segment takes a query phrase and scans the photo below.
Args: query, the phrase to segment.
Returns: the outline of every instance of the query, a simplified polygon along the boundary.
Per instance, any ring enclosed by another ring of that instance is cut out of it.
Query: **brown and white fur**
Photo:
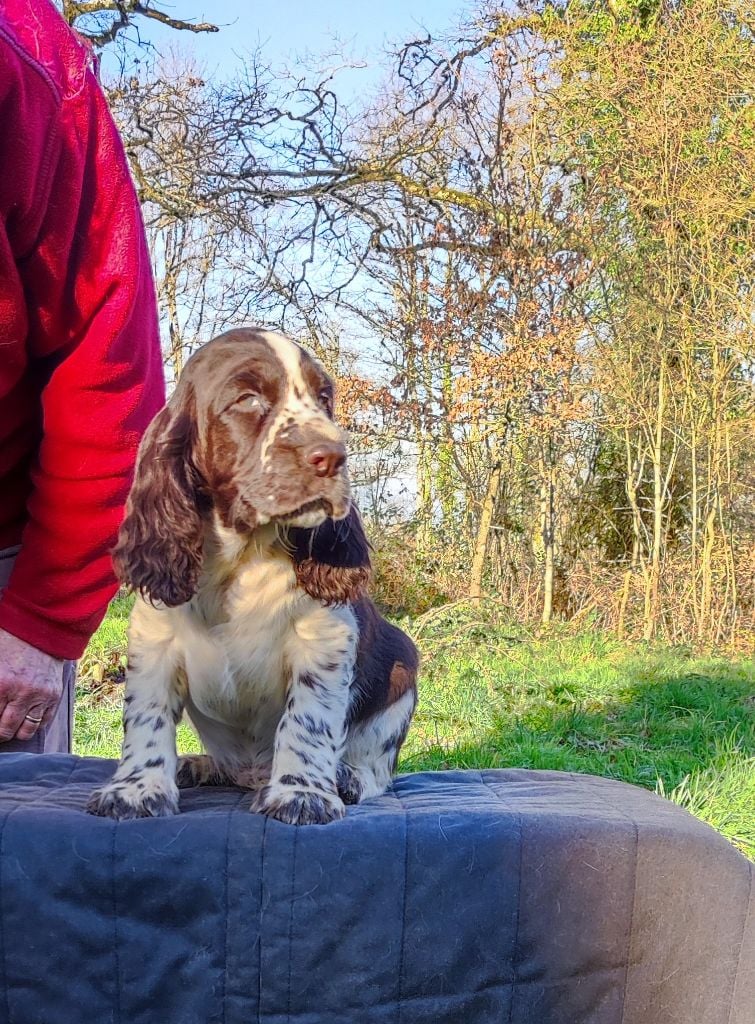
[[[369,546],[350,496],[343,434],[333,420],[333,385],[319,364],[290,338],[258,329],[234,330],[208,343],[189,360],[170,402],[154,420],[141,445],[135,478],[114,558],[120,577],[139,592],[130,623],[122,758],[111,781],[91,796],[89,811],[116,819],[177,813],[179,787],[207,784],[234,784],[256,790],[253,808],[289,824],[325,823],[344,815],[344,805],[382,793],[389,782],[416,703],[417,653],[409,638],[383,618],[365,593],[369,572]],[[208,754],[176,758],[175,729],[185,711],[197,731]]]

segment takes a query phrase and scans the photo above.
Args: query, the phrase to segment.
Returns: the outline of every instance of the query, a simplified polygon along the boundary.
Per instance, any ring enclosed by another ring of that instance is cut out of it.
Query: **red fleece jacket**
[[[61,659],[79,657],[116,589],[109,551],[115,542],[141,434],[165,398],[154,289],[139,206],[122,146],[91,67],[91,56],[47,0],[3,0],[0,10],[0,548],[22,544],[10,582],[0,598],[0,627]]]

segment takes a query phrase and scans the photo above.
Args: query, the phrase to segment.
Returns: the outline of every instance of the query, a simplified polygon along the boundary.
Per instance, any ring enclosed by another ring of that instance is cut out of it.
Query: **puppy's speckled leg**
[[[292,677],[286,707],[277,730],[270,783],[259,792],[254,809],[290,824],[323,824],[343,816],[344,807],[337,790],[337,768],[346,737],[346,718],[350,685],[353,678],[357,631],[353,614],[347,607],[329,608],[318,607],[297,623],[294,640],[287,647],[287,661],[292,667]]]
[[[129,669],[127,674],[123,721],[124,735],[121,760],[111,781],[92,794],[87,806],[89,813],[120,819],[168,816],[178,811],[178,789],[176,785],[176,726],[183,713],[185,682],[181,672],[170,655],[169,645],[160,643],[154,629],[150,630],[149,643],[142,643],[142,618],[149,618],[148,613],[140,617],[138,606],[132,619],[129,648]]]

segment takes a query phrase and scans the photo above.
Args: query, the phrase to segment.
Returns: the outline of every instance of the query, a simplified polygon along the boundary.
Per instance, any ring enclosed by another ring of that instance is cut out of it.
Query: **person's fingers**
[[[30,706],[28,701],[7,702],[0,718],[0,741],[7,741],[14,738],[23,741],[31,739],[42,725],[48,721],[55,710],[48,705],[35,704]]]
[[[39,730],[49,723],[54,714],[54,709],[40,705],[36,705],[26,709],[23,720],[16,733],[15,738],[22,741],[30,740]]]
[[[11,700],[6,703],[0,716],[0,742],[13,739],[23,722],[28,705],[27,701],[20,702]]]

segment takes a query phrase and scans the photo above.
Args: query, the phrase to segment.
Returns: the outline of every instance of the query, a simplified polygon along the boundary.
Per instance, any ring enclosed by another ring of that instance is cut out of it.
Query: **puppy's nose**
[[[321,442],[315,446],[307,453],[306,460],[312,465],[317,476],[322,477],[332,477],[336,475],[346,461],[346,451],[343,444],[336,442]]]

